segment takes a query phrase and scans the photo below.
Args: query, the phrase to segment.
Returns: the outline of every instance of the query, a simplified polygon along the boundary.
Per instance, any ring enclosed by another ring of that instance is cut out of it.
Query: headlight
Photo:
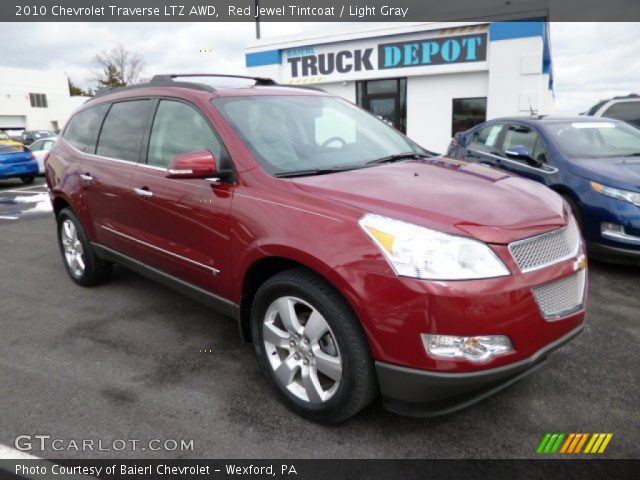
[[[485,243],[465,237],[447,234],[409,223],[373,214],[367,214],[359,222],[363,229],[374,241],[391,264],[398,275],[423,279],[442,280],[459,280],[497,277],[510,275],[508,269],[490,248]]]
[[[447,358],[463,358],[470,361],[477,362],[489,361],[494,356],[507,353],[512,352],[513,348],[510,339],[506,336],[502,335],[469,337],[423,334],[422,337],[425,348],[431,356]]]
[[[621,200],[628,202],[640,207],[640,193],[615,188],[603,185],[599,183],[595,182],[590,182],[593,189],[597,192],[604,195]]]

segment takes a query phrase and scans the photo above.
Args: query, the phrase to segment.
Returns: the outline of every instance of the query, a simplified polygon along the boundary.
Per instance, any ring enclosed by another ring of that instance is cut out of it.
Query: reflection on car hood
[[[635,191],[640,190],[640,157],[621,158],[571,159],[569,168],[572,173],[586,179],[591,180],[610,186],[623,189]]]
[[[506,243],[557,228],[566,224],[563,199],[543,185],[477,164],[446,158],[431,158],[424,160],[406,161],[398,163],[332,174],[297,178],[292,181],[302,190],[343,202],[369,212],[380,214],[448,232],[469,235],[489,243]]]

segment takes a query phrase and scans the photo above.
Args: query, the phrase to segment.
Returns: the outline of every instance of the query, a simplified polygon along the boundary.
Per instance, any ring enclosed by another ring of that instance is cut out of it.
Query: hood
[[[564,226],[566,222],[563,199],[543,185],[477,164],[445,158],[430,159],[409,161],[325,175],[295,178],[294,182],[302,190],[333,199],[358,208],[365,212],[375,213],[450,233],[468,235],[489,243],[503,244]]]
[[[640,190],[640,158],[636,157],[630,157],[626,158],[610,158],[588,159],[571,159],[569,165],[569,170],[574,174],[589,180],[592,180],[612,187],[635,191]]]

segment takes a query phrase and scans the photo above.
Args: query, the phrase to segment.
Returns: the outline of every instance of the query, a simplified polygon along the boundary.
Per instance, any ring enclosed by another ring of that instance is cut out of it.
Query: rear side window
[[[93,143],[105,113],[108,108],[107,103],[96,107],[81,111],[72,118],[66,128],[64,133],[64,137],[69,143],[80,151],[93,153]]]
[[[148,165],[167,168],[175,156],[179,154],[207,149],[213,153],[219,166],[223,147],[211,127],[199,111],[185,103],[168,100],[161,100],[156,113],[150,138],[148,154]]]
[[[640,101],[636,102],[620,102],[612,105],[601,115],[604,117],[612,118],[638,124],[640,124]]]
[[[95,154],[116,159],[137,162],[151,102],[150,100],[134,100],[116,103],[112,105],[103,124]]]

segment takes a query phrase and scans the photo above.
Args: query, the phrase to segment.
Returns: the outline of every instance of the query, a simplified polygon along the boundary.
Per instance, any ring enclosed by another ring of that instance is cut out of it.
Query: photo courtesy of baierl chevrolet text
[[[16,0],[0,3],[0,480],[379,479],[632,479],[640,468],[640,4],[632,0]]]

